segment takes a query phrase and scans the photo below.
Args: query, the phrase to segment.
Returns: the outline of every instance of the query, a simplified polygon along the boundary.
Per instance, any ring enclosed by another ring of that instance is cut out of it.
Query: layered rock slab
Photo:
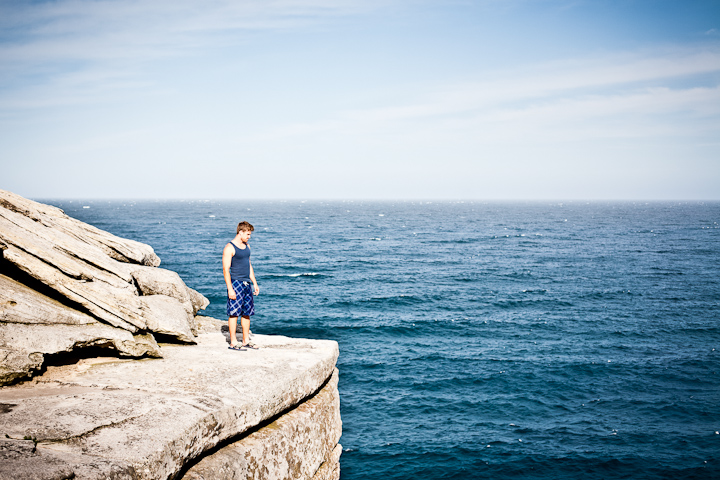
[[[179,342],[193,343],[197,330],[194,315],[210,303],[205,297],[188,287],[175,272],[159,268],[160,260],[150,246],[132,240],[121,238],[69,217],[61,209],[29,200],[0,189],[0,385],[20,380],[40,370],[47,355],[93,346],[113,349],[121,354],[139,357],[162,355],[152,334],[159,334]],[[28,288],[4,288],[11,280]],[[31,340],[44,338],[51,340],[41,342]]]
[[[58,231],[63,231],[80,242],[98,248],[110,257],[120,262],[152,266],[160,266],[160,260],[149,245],[119,237],[68,216],[59,208],[33,201],[7,191],[0,190],[0,207],[9,211],[25,217],[45,227]]]
[[[341,448],[338,443],[342,432],[342,425],[339,408],[338,375],[336,370],[331,378],[319,393],[268,425],[204,458],[183,476],[183,480],[213,480],[217,479],[232,480],[281,480],[286,479],[299,480],[314,479],[320,470],[320,478],[332,478],[334,476],[325,474],[325,470],[336,471],[333,467],[338,461]],[[321,467],[327,463],[326,468],[321,471]],[[337,459],[333,453],[337,450],[338,454]]]
[[[3,252],[3,258],[28,275],[55,291],[60,295],[81,306],[90,314],[111,325],[134,332],[145,327],[137,289],[133,283],[130,264],[115,260],[95,241],[89,241],[89,225],[70,218],[59,209],[28,200],[0,190],[0,245]],[[161,263],[153,251],[151,256],[147,255],[143,260],[155,265]],[[127,250],[142,249],[138,241],[128,245]]]
[[[318,391],[332,375],[338,354],[337,342],[255,335],[254,340],[262,349],[241,352],[228,350],[225,338],[218,332],[199,334],[195,346],[163,345],[164,358],[126,361],[108,358],[106,363],[88,360],[75,365],[48,369],[47,373],[32,382],[0,389],[0,404],[10,406],[0,410],[0,436],[18,440],[27,437],[37,440],[36,459],[49,461],[57,469],[70,468],[77,478],[116,478],[167,479],[177,475],[188,461],[295,406]],[[13,461],[2,461],[0,465],[0,474],[12,475]]]
[[[0,273],[0,384],[7,383],[29,376],[40,370],[47,354],[54,354],[92,347],[100,347],[113,350],[122,356],[137,357],[149,356],[154,357],[161,356],[160,348],[151,334],[134,334],[124,329],[114,327],[100,322],[92,316],[71,308],[24,285]]]

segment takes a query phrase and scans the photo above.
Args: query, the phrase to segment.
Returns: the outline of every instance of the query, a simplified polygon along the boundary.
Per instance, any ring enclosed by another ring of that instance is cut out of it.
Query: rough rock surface
[[[339,443],[332,452],[331,456],[323,463],[314,476],[312,480],[340,480],[340,458],[342,451],[342,447]]]
[[[120,262],[153,266],[158,266],[161,262],[150,246],[142,243],[127,239],[121,238],[65,215],[63,211],[56,207],[32,201],[7,191],[0,190],[0,208],[16,213],[48,228],[64,232],[82,242],[99,248],[112,258]]]
[[[204,332],[198,336],[196,345],[164,345],[162,359],[126,360],[115,358],[85,359],[76,364],[53,367],[29,382],[0,388],[0,436],[18,440],[28,437],[38,441],[35,453],[0,457],[0,478],[21,478],[14,473],[29,465],[28,458],[64,474],[71,472],[79,479],[169,479],[178,474],[184,465],[221,443],[229,441],[301,403],[327,383],[335,369],[338,350],[336,342],[256,335],[252,339],[262,348],[240,352],[229,350],[227,341],[217,329],[219,323],[206,320],[199,322]],[[306,426],[311,429],[330,432],[330,439],[317,440],[325,452],[336,441],[337,431],[329,427],[338,420],[333,412],[325,427]],[[308,423],[316,420],[305,414]]]
[[[183,342],[190,343],[194,343],[194,335],[196,328],[193,316],[174,298],[164,295],[151,295],[140,299],[146,320],[148,329],[155,333],[171,336]]]
[[[161,357],[160,349],[151,334],[134,334],[126,330],[101,323],[89,315],[66,306],[51,298],[47,297],[12,279],[0,274],[0,382],[7,383],[31,375],[41,369],[46,355],[92,347],[100,347],[112,349],[122,356],[140,357],[144,356]]]
[[[58,208],[31,201],[0,189],[0,385],[17,381],[40,371],[47,355],[91,347],[111,348],[123,356],[158,356],[162,354],[153,337],[153,332],[186,343],[193,343],[197,331],[194,315],[210,303],[201,294],[187,287],[176,273],[156,267],[161,262],[150,246],[116,236],[69,217]]]
[[[338,445],[342,430],[339,408],[339,396],[337,386],[338,376],[336,371],[320,392],[296,408],[255,432],[207,456],[187,471],[183,480],[212,480],[220,478],[227,480],[261,479],[266,480],[301,479],[309,479],[314,477],[324,463],[333,461],[333,453]]]
[[[33,441],[29,440],[0,439],[0,465],[13,465],[13,470],[7,470],[0,466],[0,480],[19,480],[23,479],[46,480],[62,480],[74,478],[74,472],[64,462],[53,457],[45,457],[38,454]]]
[[[176,299],[181,302],[191,315],[196,315],[198,311],[206,308],[209,304],[209,300],[195,291],[187,287],[186,285],[177,273],[169,270],[154,268],[150,267],[138,266],[131,273],[137,284],[142,295],[165,295]]]

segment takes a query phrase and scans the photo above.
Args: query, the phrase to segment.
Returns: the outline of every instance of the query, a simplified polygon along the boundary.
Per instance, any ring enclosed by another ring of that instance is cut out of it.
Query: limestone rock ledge
[[[316,480],[325,479],[339,479],[339,457],[342,449],[338,442],[342,432],[339,405],[337,369],[327,384],[316,395],[257,431],[205,457],[182,476],[183,480],[209,480],[222,479],[227,480],[304,478]]]
[[[68,216],[61,209],[29,200],[10,192],[0,190],[0,385],[16,383],[41,372],[49,357],[100,349],[112,350],[116,355],[134,357],[161,357],[163,352],[156,342],[157,338],[171,339],[176,342],[193,343],[198,330],[194,317],[210,303],[203,295],[187,286],[177,273],[158,267],[160,260],[149,245],[116,236]]]
[[[242,478],[339,479],[339,438],[341,431],[335,364],[338,356],[337,342],[256,335],[252,339],[262,348],[240,352],[227,349],[227,339],[217,330],[202,332],[203,321],[195,345],[162,345],[163,358],[138,360],[111,358],[82,359],[78,364],[53,367],[29,382],[0,388],[0,479],[167,479],[184,477],[190,479]],[[236,476],[213,475],[216,469]]]

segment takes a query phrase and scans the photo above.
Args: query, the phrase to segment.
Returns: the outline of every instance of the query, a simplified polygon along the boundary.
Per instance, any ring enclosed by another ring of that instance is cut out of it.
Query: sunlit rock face
[[[76,478],[91,479],[117,478],[140,479],[195,478],[235,478],[211,475],[216,468],[252,472],[256,476],[236,478],[337,478],[339,449],[338,442],[341,431],[335,367],[338,355],[337,343],[332,341],[296,339],[277,336],[253,335],[260,350],[232,351],[216,323],[203,318],[195,345],[163,345],[163,358],[138,360],[111,357],[84,359],[74,364],[49,367],[45,373],[32,381],[0,388],[0,437],[13,442],[28,439],[38,443],[33,450],[29,444],[4,446],[0,440],[0,478],[14,478],[16,472],[43,464],[48,472],[72,472]]]
[[[339,411],[339,396],[337,386],[338,375],[336,371],[320,392],[291,411],[246,437],[236,441],[208,456],[190,469],[183,478],[187,480],[210,480],[217,479],[238,480],[251,478],[272,480],[293,479],[339,479],[339,457],[342,449],[338,442],[343,431]]]
[[[204,297],[188,287],[176,273],[157,267],[161,262],[149,245],[121,238],[69,217],[58,208],[32,201],[0,189],[0,362],[0,386],[30,377],[42,369],[48,355],[92,348],[110,349],[115,355],[135,357],[157,357],[163,354],[155,341],[154,334],[162,334],[164,338],[186,343],[194,343],[197,330],[193,317],[210,302]]]
[[[252,336],[260,350],[230,351],[221,321],[196,315],[209,304],[206,298],[186,286],[177,274],[157,267],[160,262],[150,246],[123,239],[66,216],[61,210],[0,190],[0,444],[0,479],[108,479],[247,478],[338,479],[341,429],[336,364],[339,352],[337,342],[257,335]]]

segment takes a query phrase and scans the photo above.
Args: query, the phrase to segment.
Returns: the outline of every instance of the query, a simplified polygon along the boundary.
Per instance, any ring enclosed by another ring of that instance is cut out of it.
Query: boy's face
[[[252,232],[249,230],[241,230],[239,233],[240,239],[245,243],[250,239]]]

